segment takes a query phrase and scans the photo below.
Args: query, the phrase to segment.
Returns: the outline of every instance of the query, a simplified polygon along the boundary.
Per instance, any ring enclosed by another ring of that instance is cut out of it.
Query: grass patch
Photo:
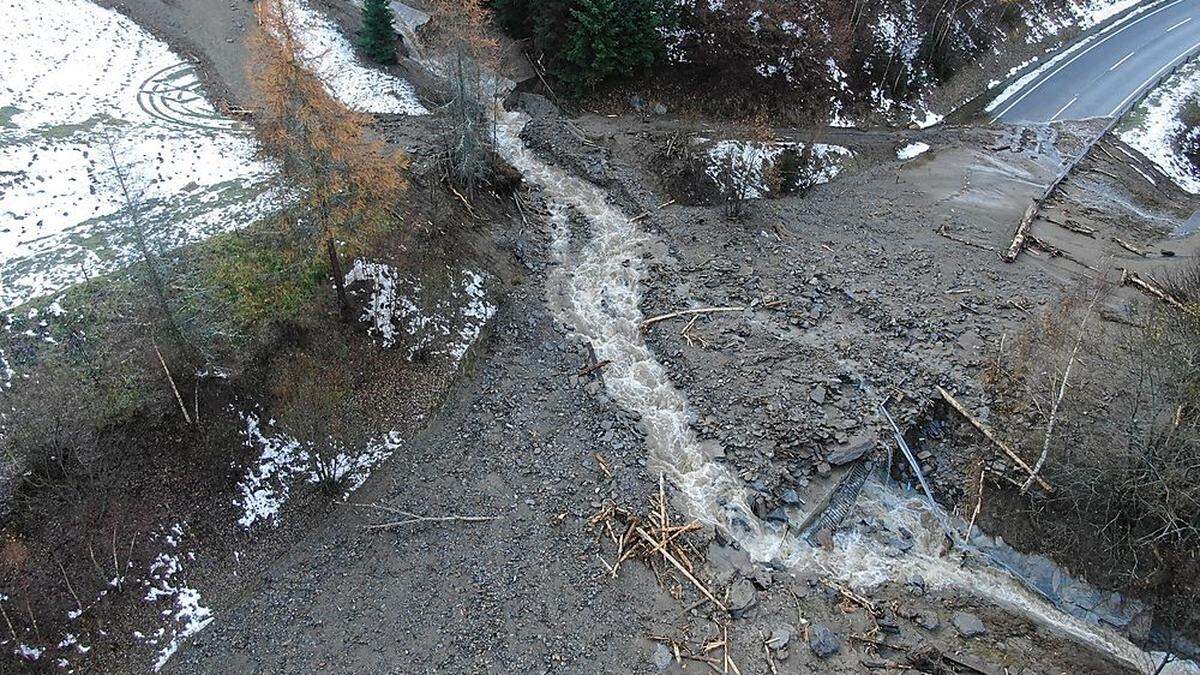
[[[207,279],[218,303],[230,309],[229,319],[239,331],[252,331],[263,323],[297,317],[315,302],[315,296],[328,274],[327,266],[316,263],[308,256],[297,256],[291,251],[257,245],[239,235],[222,236],[209,246],[200,271]]]

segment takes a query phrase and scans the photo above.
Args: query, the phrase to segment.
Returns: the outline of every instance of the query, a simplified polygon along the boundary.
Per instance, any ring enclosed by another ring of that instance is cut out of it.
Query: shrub
[[[1101,584],[1150,592],[1150,598],[1163,615],[1175,617],[1186,627],[1200,583],[1180,581],[1179,573],[1200,542],[1200,266],[1176,277],[1170,290],[1190,308],[1186,312],[1156,301],[1144,301],[1131,326],[1102,322],[1098,316],[1105,289],[1092,290],[1102,299],[1089,303],[1078,293],[1067,298],[1018,341],[1016,349],[1003,355],[1004,364],[993,379],[994,408],[1009,428],[1009,438],[1022,439],[1020,452],[1031,459],[1050,449],[1043,473],[1056,490],[1047,494],[1032,493],[1034,520],[1041,536],[1063,560],[1089,560]],[[1066,366],[1074,361],[1065,390],[1062,385]]]
[[[524,39],[533,37],[534,33],[533,15],[530,8],[530,0],[496,0],[491,4],[497,22],[503,29],[515,37]]]
[[[277,367],[272,385],[273,410],[283,429],[295,438],[308,453],[310,479],[330,495],[341,491],[350,468],[348,457],[367,442],[360,413],[354,406],[355,379],[344,365],[347,356],[341,343],[322,344],[312,343],[288,355]]]
[[[207,286],[211,287],[215,299],[236,326],[246,329],[274,321],[284,320],[300,315],[305,308],[313,304],[328,267],[309,255],[298,255],[288,248],[265,245],[239,235],[226,235],[213,242],[206,252],[212,259]]]
[[[1194,96],[1186,101],[1181,109],[1179,117],[1180,124],[1176,141],[1182,155],[1188,159],[1196,171],[1200,173],[1200,96]]]

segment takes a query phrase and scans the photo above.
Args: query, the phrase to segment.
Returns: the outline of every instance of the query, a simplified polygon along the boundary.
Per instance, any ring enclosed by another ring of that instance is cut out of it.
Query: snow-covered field
[[[254,222],[284,199],[273,188],[274,167],[258,158],[250,127],[219,113],[205,97],[194,67],[127,17],[84,0],[2,0],[0,10],[0,309],[6,309],[125,265],[134,255],[132,229],[116,168],[120,167],[149,239],[157,249],[166,250]],[[427,114],[408,82],[360,63],[349,40],[330,21],[302,0],[290,1],[310,63],[334,95],[353,109],[372,113]]]
[[[349,39],[341,33],[330,20],[313,9],[303,0],[289,0],[288,6],[300,28],[300,39],[305,48],[305,56],[310,66],[326,85],[331,94],[349,107],[362,112],[419,115],[427,114],[428,110],[421,104],[411,84],[399,78],[361,64]]]
[[[1200,95],[1200,61],[1193,61],[1182,68],[1151,92],[1131,112],[1118,130],[1118,135],[1124,142],[1140,151],[1165,174],[1170,177],[1183,189],[1194,194],[1200,194],[1200,177],[1191,161],[1180,153],[1177,142],[1184,132],[1184,125],[1180,118],[1180,112],[1188,101]]]
[[[122,266],[132,255],[133,242],[114,163],[120,165],[151,241],[160,248],[178,246],[250,222],[270,207],[270,166],[255,157],[256,146],[248,128],[219,114],[203,96],[194,69],[167,46],[123,16],[83,0],[5,0],[0,10],[0,223],[0,310]]]

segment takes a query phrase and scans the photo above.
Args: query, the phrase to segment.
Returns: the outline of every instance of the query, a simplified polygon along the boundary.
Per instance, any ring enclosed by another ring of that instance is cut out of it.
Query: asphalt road
[[[1047,67],[1020,90],[1007,98],[988,113],[992,122],[1012,123],[1086,119],[1118,115],[1161,75],[1200,50],[1200,0],[1159,0],[1145,3],[1142,11],[1122,18],[1099,32],[1083,36],[1065,50],[1055,63]]]

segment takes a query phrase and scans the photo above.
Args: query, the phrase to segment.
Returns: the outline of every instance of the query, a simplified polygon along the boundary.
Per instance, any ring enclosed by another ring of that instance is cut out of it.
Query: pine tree
[[[362,9],[362,29],[359,35],[358,44],[370,59],[382,64],[390,64],[396,61],[394,17],[387,0],[365,0]]]
[[[605,79],[626,76],[654,62],[662,50],[662,40],[658,30],[664,25],[665,9],[663,0],[572,0],[570,9],[569,31],[563,55],[564,64],[558,69],[557,76],[578,91],[592,88]]]

